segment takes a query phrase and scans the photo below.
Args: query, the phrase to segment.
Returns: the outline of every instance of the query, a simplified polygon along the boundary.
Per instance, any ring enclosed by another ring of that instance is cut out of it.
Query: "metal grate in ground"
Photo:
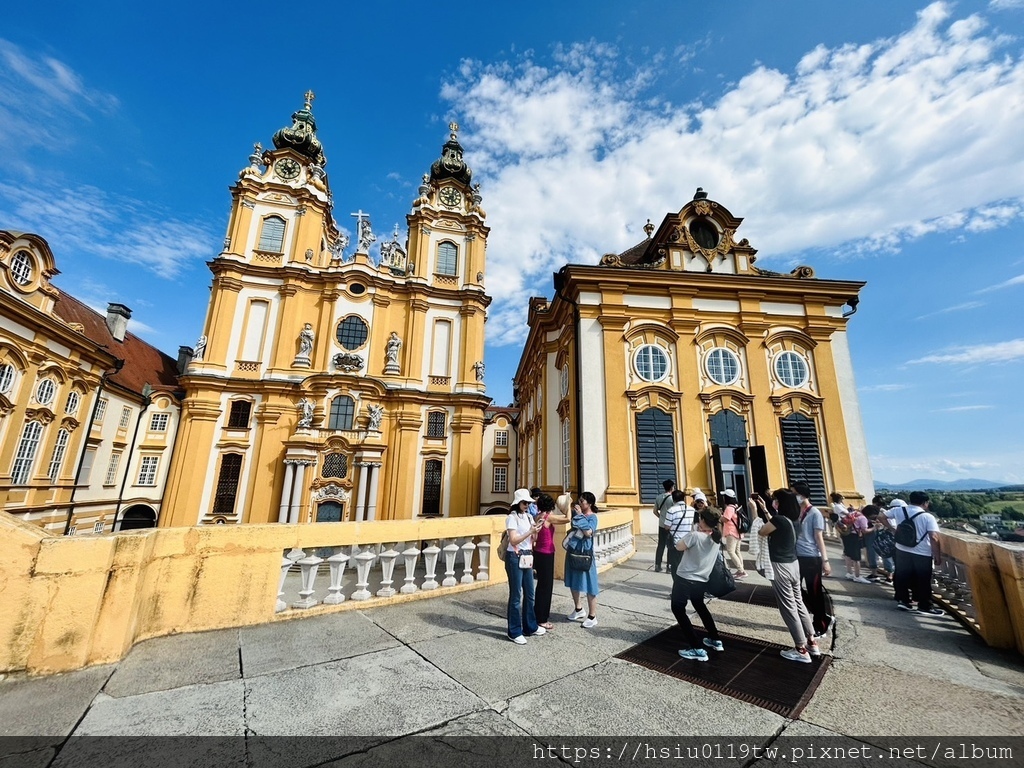
[[[680,627],[674,626],[621,653],[616,657],[764,708],[788,718],[797,718],[820,683],[831,662],[831,656],[823,656],[808,665],[789,661],[779,655],[784,646],[724,633],[720,637],[725,647],[725,652],[708,651],[710,659],[706,663],[679,658],[678,650],[687,646]],[[698,630],[701,639],[705,636]]]

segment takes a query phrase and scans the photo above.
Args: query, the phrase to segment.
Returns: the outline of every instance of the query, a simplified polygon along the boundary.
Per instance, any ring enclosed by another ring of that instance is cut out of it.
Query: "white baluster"
[[[404,594],[409,594],[417,591],[417,587],[414,582],[415,578],[415,570],[420,550],[414,546],[410,546],[401,553],[404,559],[405,571],[404,584],[399,591]]]
[[[473,542],[472,538],[468,538],[461,548],[463,556],[463,575],[459,582],[465,584],[474,583],[475,580],[472,571],[472,564],[473,554],[476,549],[476,545]]]
[[[476,577],[476,581],[489,581],[489,554],[491,546],[489,535],[483,535],[477,546],[479,554],[479,562],[478,571]]]
[[[351,599],[356,600],[366,600],[371,598],[372,594],[368,589],[369,572],[375,556],[369,549],[360,551],[355,557],[357,572],[357,590],[352,594]]]
[[[275,606],[275,612],[281,612],[287,609],[287,603],[283,600],[285,579],[293,561],[286,557],[282,557],[278,596]]]
[[[453,540],[443,548],[445,559],[445,577],[440,586],[447,587],[455,586],[458,583],[455,577],[455,565],[456,557],[459,551],[459,547]]]
[[[432,543],[431,545],[423,549],[425,565],[425,579],[421,587],[422,590],[430,590],[437,589],[439,585],[436,579],[436,569],[439,555],[441,551],[439,547]]]
[[[331,580],[331,584],[328,589],[330,594],[323,600],[324,604],[334,605],[340,604],[346,600],[345,596],[342,592],[343,587],[342,585],[345,569],[351,557],[342,553],[339,553],[332,556],[327,559],[330,567]]]
[[[315,590],[314,586],[319,564],[323,562],[322,558],[310,555],[296,562],[301,567],[303,588],[299,592],[300,600],[292,604],[292,608],[303,609],[311,608],[319,603],[313,596]]]
[[[382,567],[382,583],[381,588],[376,593],[378,597],[391,597],[396,594],[396,590],[392,587],[393,579],[393,573],[397,558],[399,554],[390,544],[387,549],[381,552],[380,556]]]

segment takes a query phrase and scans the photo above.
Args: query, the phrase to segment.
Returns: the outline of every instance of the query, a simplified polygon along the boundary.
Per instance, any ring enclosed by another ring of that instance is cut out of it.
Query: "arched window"
[[[284,219],[278,216],[271,215],[264,219],[259,243],[257,247],[258,250],[279,253],[283,252],[284,239],[286,224]]]
[[[217,516],[233,516],[243,458],[241,454],[223,454],[221,461],[221,465],[216,488],[212,515]]]
[[[454,276],[458,274],[458,247],[453,243],[446,241],[439,244],[437,248],[437,266],[436,273],[443,275]]]
[[[72,390],[68,395],[65,407],[65,413],[69,415],[73,415],[77,413],[80,403],[80,394]]]
[[[811,501],[815,504],[825,504],[827,501],[817,429],[814,421],[803,414],[795,413],[781,419],[780,424],[787,478],[790,487],[797,482],[805,482],[811,490]]]
[[[352,397],[345,395],[338,395],[331,402],[328,425],[328,429],[333,430],[351,430],[353,426],[354,410],[354,401]]]
[[[51,459],[48,472],[48,476],[51,483],[57,482],[69,440],[70,432],[65,429],[61,429],[58,433],[57,439]]]
[[[424,472],[422,515],[436,516],[441,514],[441,494],[443,465],[441,460],[431,460],[425,461]]]
[[[250,419],[252,404],[246,400],[235,400],[231,402],[228,423],[228,427],[243,429],[248,428]]]
[[[675,440],[671,415],[656,408],[650,408],[636,415],[636,430],[641,492],[641,501],[647,503],[653,502],[657,495],[662,492],[664,479],[675,479],[677,475],[674,450]]]
[[[43,428],[42,424],[36,421],[30,421],[25,424],[17,448],[14,462],[12,468],[12,485],[24,485],[28,483],[38,449]]]

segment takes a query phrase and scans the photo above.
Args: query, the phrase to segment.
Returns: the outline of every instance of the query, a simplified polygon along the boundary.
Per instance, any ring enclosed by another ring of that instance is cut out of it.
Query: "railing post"
[[[313,596],[315,591],[314,586],[319,564],[323,562],[322,558],[311,555],[296,562],[301,567],[303,588],[299,592],[300,600],[292,604],[292,608],[303,609],[308,609],[318,604],[318,601]]]
[[[421,590],[432,590],[436,589],[440,586],[436,580],[436,569],[439,555],[441,551],[439,547],[433,544],[423,549],[426,575]]]
[[[479,562],[478,571],[476,577],[476,581],[489,581],[489,554],[491,546],[490,539],[490,534],[484,534],[477,545],[477,549],[479,553]]]
[[[420,550],[410,544],[409,548],[405,549],[402,553],[404,559],[405,571],[404,584],[399,591],[404,594],[409,594],[417,591],[417,587],[414,582],[415,578],[415,569]]]
[[[368,581],[370,568],[375,558],[373,553],[367,549],[361,551],[355,556],[357,572],[357,591],[352,594],[351,600],[368,600],[373,595],[368,589]]]
[[[279,583],[278,599],[275,605],[275,613],[281,612],[287,609],[287,603],[283,600],[285,579],[293,561],[286,557],[282,557],[280,578]]]
[[[345,596],[342,592],[343,587],[342,584],[345,570],[350,557],[342,553],[338,553],[328,558],[331,576],[331,584],[328,589],[330,594],[325,598],[323,602],[331,605],[340,604],[346,600]]]
[[[455,563],[456,557],[459,551],[459,547],[453,540],[443,548],[445,556],[445,577],[441,585],[444,587],[456,586],[458,582],[455,577]]]
[[[393,573],[399,553],[389,544],[387,549],[379,554],[382,565],[382,583],[381,588],[376,593],[378,597],[392,597],[396,594],[396,590],[391,586],[393,582]]]
[[[461,548],[463,556],[463,575],[459,582],[465,584],[474,583],[475,579],[472,570],[472,564],[473,554],[477,547],[470,536],[466,541]]]

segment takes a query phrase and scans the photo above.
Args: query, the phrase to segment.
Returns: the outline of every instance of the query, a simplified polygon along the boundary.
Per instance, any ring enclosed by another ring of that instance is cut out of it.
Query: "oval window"
[[[637,350],[634,360],[634,365],[638,376],[642,379],[649,382],[656,382],[661,380],[666,376],[668,369],[668,356],[661,348],[654,345],[644,345]]]
[[[739,377],[740,367],[739,359],[731,350],[724,348],[714,348],[708,355],[706,361],[707,374],[712,381],[722,386],[734,384]]]
[[[794,388],[803,386],[808,380],[808,366],[806,360],[799,354],[792,351],[784,351],[776,357],[774,368],[777,378],[784,386]]]

